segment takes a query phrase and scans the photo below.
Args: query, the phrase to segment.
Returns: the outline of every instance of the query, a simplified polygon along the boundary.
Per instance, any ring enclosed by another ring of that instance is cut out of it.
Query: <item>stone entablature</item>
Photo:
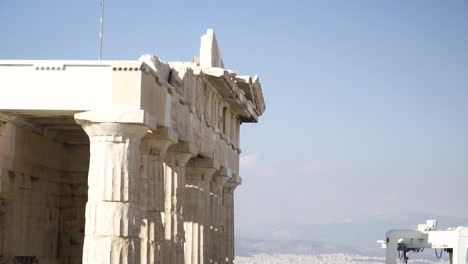
[[[232,263],[234,256],[234,190],[242,182],[239,175],[240,123],[256,122],[266,109],[258,76],[239,76],[233,70],[225,70],[214,32],[209,30],[201,39],[200,55],[191,62],[164,62],[151,55],[144,55],[136,61],[0,61],[0,122],[0,261],[16,261],[20,263],[186,263],[191,264],[214,263]]]

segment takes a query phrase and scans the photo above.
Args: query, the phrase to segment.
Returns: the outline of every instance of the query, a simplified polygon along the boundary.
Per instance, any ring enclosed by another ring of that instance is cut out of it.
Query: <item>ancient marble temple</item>
[[[0,263],[85,264],[177,264],[232,263],[234,256],[234,190],[242,183],[239,174],[239,128],[242,123],[256,122],[265,109],[259,77],[239,75],[231,70],[225,69],[213,30],[209,30],[201,39],[200,55],[191,62],[165,62],[152,55],[145,55],[134,61],[0,61]]]

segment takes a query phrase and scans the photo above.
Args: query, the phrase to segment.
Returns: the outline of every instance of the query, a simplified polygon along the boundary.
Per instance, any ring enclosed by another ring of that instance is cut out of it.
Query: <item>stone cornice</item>
[[[257,122],[260,114],[259,112],[253,104],[253,102],[247,99],[243,90],[238,87],[236,79],[232,78],[233,74],[228,70],[220,68],[209,68],[205,69],[194,71],[195,74],[200,76],[212,89],[217,91],[221,95],[224,100],[239,117],[242,122]]]
[[[140,70],[145,73],[153,76],[156,83],[161,86],[166,87],[169,94],[174,95],[176,94],[175,89],[169,82],[169,76],[171,69],[168,64],[159,60],[160,59],[153,55],[144,55],[139,58]],[[162,69],[168,69],[168,71],[164,74]],[[162,65],[163,67],[159,66]]]

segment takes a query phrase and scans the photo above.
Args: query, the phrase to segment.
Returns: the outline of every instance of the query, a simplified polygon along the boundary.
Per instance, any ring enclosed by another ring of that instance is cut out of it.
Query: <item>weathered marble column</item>
[[[164,241],[164,229],[162,215],[164,211],[164,186],[163,159],[166,154],[167,149],[176,142],[176,137],[173,132],[166,128],[160,128],[155,132],[149,133],[142,139],[141,152],[142,172],[141,170],[142,182],[141,186],[142,196],[141,206],[142,214],[142,224],[140,232],[141,242],[141,264],[150,264],[163,263],[163,254],[168,252],[162,252]]]
[[[216,172],[211,183],[211,188],[210,192],[211,200],[210,211],[211,209],[210,230],[210,239],[211,243],[209,255],[210,257],[210,263],[219,264],[224,263],[223,259],[224,253],[224,247],[223,234],[225,227],[224,218],[222,202],[223,200],[223,187],[225,183],[231,175],[231,170],[224,168],[220,168],[222,169]]]
[[[86,206],[86,214],[85,237],[82,263],[89,264],[140,264],[140,229],[141,221],[138,189],[141,185],[140,166],[140,142],[142,137],[148,130],[147,126],[140,124],[133,123],[99,122],[103,120],[115,120],[119,118],[108,118],[88,112],[75,115],[75,119],[84,128],[90,139],[90,161],[88,179],[88,200]]]
[[[0,120],[0,136],[3,136],[3,132],[6,124],[8,123],[5,121]]]
[[[201,161],[196,159],[192,159],[187,166],[186,171],[186,178],[184,206],[185,247],[185,264],[200,264],[209,263],[206,252],[207,248],[206,242],[209,228],[208,222],[208,211],[209,183],[217,169],[215,165],[209,165],[210,161]]]
[[[223,201],[225,220],[224,239],[225,243],[224,258],[224,263],[232,264],[235,256],[234,245],[235,241],[234,232],[234,191],[241,183],[241,179],[238,175],[234,174],[225,182],[223,189],[223,194],[224,198]]]
[[[2,174],[0,174],[0,218],[2,219],[0,222],[0,256],[4,256],[4,246],[3,248],[4,238],[5,221],[4,219],[6,212],[6,200],[4,196],[5,195],[4,184],[1,182],[5,180],[3,174],[4,166],[3,161],[4,158],[0,158],[0,171]],[[6,123],[7,122],[1,121],[0,122],[0,154],[5,157],[4,148],[4,130]]]
[[[183,207],[185,184],[185,168],[188,161],[195,155],[194,146],[186,142],[181,141],[176,145],[174,145],[169,154],[174,162],[173,165],[172,184],[170,192],[171,204],[170,203],[171,221],[171,237],[174,244],[172,263],[180,264],[184,263],[184,249],[185,235],[184,228]]]

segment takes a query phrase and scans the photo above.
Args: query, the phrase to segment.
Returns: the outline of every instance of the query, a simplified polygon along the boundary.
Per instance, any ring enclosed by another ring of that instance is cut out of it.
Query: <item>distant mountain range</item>
[[[254,256],[264,254],[272,255],[275,254],[309,255],[338,253],[343,252],[357,254],[363,253],[352,248],[334,245],[328,243],[318,242],[307,240],[260,240],[240,238],[236,240],[236,255],[241,256]]]
[[[268,225],[268,223],[264,223],[260,226],[241,229],[236,232],[236,255],[241,256],[249,256],[261,254],[285,254],[308,255],[342,253],[370,256],[382,256],[384,251],[376,241],[384,238],[387,231],[391,229],[402,228],[416,229],[417,224],[423,223],[428,219],[435,219],[439,220],[439,227],[444,228],[455,226],[468,226],[468,218],[441,216],[433,215],[425,213],[412,213],[392,216],[375,216],[351,221],[344,223],[289,225]]]
[[[274,254],[264,254],[247,257],[237,257],[234,262],[236,264],[384,264],[384,258],[380,257],[371,257],[349,254],[336,253],[338,254],[303,255]],[[448,260],[442,260],[412,259],[407,263],[414,264],[448,264]]]

